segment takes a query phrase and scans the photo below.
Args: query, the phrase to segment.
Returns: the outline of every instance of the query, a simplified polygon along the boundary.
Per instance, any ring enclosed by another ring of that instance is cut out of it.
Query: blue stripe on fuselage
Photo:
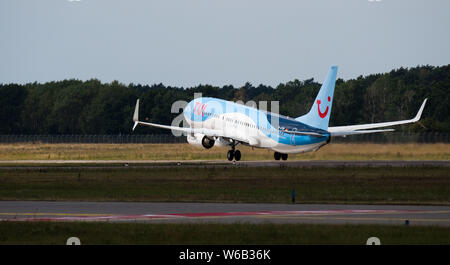
[[[262,133],[268,137],[279,143],[286,144],[303,145],[319,143],[326,141],[329,135],[327,131],[321,129],[315,128],[295,120],[279,116],[275,114],[261,111],[251,107],[220,99],[207,97],[197,98],[188,103],[184,110],[184,115],[187,121],[202,122],[214,117],[214,115],[220,115],[228,113],[240,113],[245,115],[250,118]],[[323,137],[318,137],[299,135],[294,135],[283,132],[277,128],[279,127],[283,129],[294,130],[305,132],[313,132],[327,135]],[[277,125],[277,117],[278,119],[278,127]]]

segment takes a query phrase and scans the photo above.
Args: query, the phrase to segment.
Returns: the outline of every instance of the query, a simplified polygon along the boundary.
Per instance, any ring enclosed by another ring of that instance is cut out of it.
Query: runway
[[[412,206],[388,205],[291,204],[221,203],[161,203],[127,202],[67,202],[29,201],[0,201],[0,220],[17,221],[98,221],[121,222],[176,223],[276,223],[287,224],[296,223],[355,224],[391,224],[404,225],[406,221],[411,225],[429,225],[450,226],[450,206]],[[94,160],[12,160],[10,161],[0,161],[0,169],[34,168],[95,168],[100,169],[115,168],[194,167],[291,167],[303,168],[320,167],[450,167],[450,161],[383,161],[379,160],[371,161],[340,161],[336,160],[318,161],[301,160],[295,161],[246,161],[232,162],[220,160],[168,161],[151,161],[141,160],[137,161],[123,160],[98,161]]]
[[[292,167],[296,168],[335,167],[450,167],[450,160],[355,160],[351,161],[345,160],[309,160],[277,161],[273,160],[251,161],[233,161],[233,162],[221,160],[181,160],[177,161],[171,160],[0,160],[0,169],[31,168],[50,168],[54,167],[63,168],[99,168],[104,169],[125,167],[132,168],[150,168],[163,167],[167,168],[174,167],[200,167],[204,168],[221,167]]]
[[[0,220],[7,221],[94,221],[127,222],[168,223],[265,223],[290,224],[294,223],[337,224],[382,224],[407,225],[427,225],[450,226],[450,206],[410,206],[388,205],[348,205],[326,204],[260,204],[238,203],[158,203],[136,202],[58,202],[36,201],[0,201]]]

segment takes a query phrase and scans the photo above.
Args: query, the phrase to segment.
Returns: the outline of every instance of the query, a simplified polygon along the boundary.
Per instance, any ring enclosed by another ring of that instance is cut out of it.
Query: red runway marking
[[[420,212],[417,210],[312,210],[310,211],[260,211],[238,212],[227,212],[205,213],[188,213],[166,214],[154,214],[132,215],[91,216],[76,216],[54,217],[48,217],[7,219],[5,220],[22,221],[88,221],[133,220],[157,219],[166,218],[174,219],[179,218],[196,218],[219,217],[251,216],[275,216],[279,215],[283,216],[296,215],[328,215],[351,214],[381,214],[404,213]]]

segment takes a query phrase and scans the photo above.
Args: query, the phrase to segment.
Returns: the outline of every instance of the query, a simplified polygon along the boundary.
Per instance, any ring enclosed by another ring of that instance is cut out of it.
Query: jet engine
[[[209,149],[213,147],[215,143],[215,141],[214,139],[202,134],[194,134],[193,136],[189,135],[187,136],[187,140],[189,144],[200,147],[204,147],[205,149]]]

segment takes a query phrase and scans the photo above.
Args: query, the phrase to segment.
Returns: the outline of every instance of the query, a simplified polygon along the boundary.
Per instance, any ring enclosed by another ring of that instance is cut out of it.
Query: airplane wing
[[[165,125],[153,123],[139,121],[139,98],[136,103],[135,111],[133,117],[134,125],[132,129],[134,132],[134,130],[138,124],[160,128],[184,132],[190,134],[198,133],[213,137],[225,136],[221,130],[215,130],[203,128],[191,128],[172,126]]]
[[[371,130],[367,130],[370,129],[379,128],[416,122],[420,119],[427,100],[427,97],[423,102],[416,116],[412,119],[407,120],[395,121],[379,123],[366,124],[358,125],[340,126],[334,127],[329,127],[328,130],[331,134],[331,136],[342,136],[359,134],[376,133],[378,132],[393,131],[393,129]]]
[[[227,137],[221,133],[223,132],[219,130],[214,130],[202,128],[190,128],[184,127],[170,126],[152,123],[137,121],[135,121],[135,125],[132,127],[134,128],[139,124],[147,126],[149,126],[166,129],[184,132],[189,134],[193,134],[197,133],[202,134],[213,137],[221,137],[219,136]]]

